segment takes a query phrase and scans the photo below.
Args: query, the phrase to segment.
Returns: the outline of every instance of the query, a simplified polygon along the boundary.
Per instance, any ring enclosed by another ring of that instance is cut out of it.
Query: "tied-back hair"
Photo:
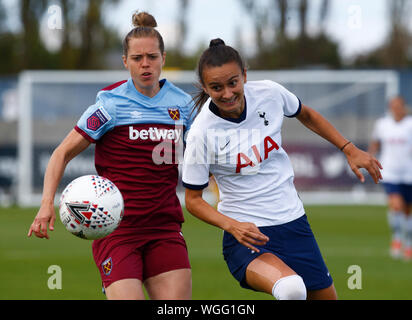
[[[162,55],[164,52],[164,42],[162,37],[159,32],[155,28],[157,27],[157,23],[154,17],[150,14],[146,12],[140,12],[136,11],[132,17],[132,23],[134,27],[126,36],[123,41],[123,55],[127,57],[129,46],[129,40],[132,38],[136,38],[153,37],[158,39],[159,44],[159,48]]]
[[[209,48],[204,51],[199,60],[197,70],[198,79],[199,81],[196,85],[197,91],[193,98],[195,103],[193,111],[196,111],[197,115],[200,112],[202,107],[206,102],[209,98],[209,95],[201,88],[205,85],[203,79],[203,72],[205,68],[212,67],[219,67],[227,63],[236,62],[242,71],[243,75],[245,68],[245,63],[238,51],[231,47],[226,45],[222,39],[218,38],[210,41]]]

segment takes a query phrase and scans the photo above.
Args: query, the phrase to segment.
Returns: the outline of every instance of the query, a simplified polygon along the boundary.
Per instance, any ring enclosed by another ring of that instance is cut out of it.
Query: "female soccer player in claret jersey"
[[[336,299],[337,295],[329,272],[325,264],[309,224],[302,203],[293,184],[294,174],[290,160],[282,147],[281,128],[284,116],[295,117],[304,125],[343,151],[351,168],[360,180],[364,182],[364,177],[358,168],[366,168],[377,184],[381,176],[379,162],[369,154],[359,149],[347,140],[319,113],[301,103],[296,96],[277,83],[265,80],[247,82],[247,72],[243,61],[238,52],[219,39],[214,39],[199,60],[198,73],[202,90],[196,98],[196,105],[199,110],[187,138],[183,169],[183,183],[186,188],[186,208],[196,217],[224,230],[223,241],[223,254],[230,271],[243,287],[268,293],[281,300],[299,299]],[[213,174],[220,191],[220,200],[217,210],[202,199],[202,191],[208,185],[209,173]]]
[[[103,285],[108,299],[144,299],[143,284],[151,299],[191,299],[191,273],[186,244],[181,231],[181,225],[184,220],[182,210],[176,192],[178,177],[178,153],[185,132],[190,127],[193,102],[191,97],[165,79],[159,80],[165,57],[163,38],[155,28],[157,24],[153,16],[144,12],[133,14],[134,27],[123,41],[123,63],[130,73],[130,79],[112,85],[98,92],[96,102],[85,111],[75,127],[55,150],[52,155],[45,174],[42,204],[29,230],[29,237],[32,233],[41,238],[49,238],[47,228],[53,231],[55,219],[54,197],[67,163],[93,143],[95,143],[95,166],[98,174],[114,182],[123,195],[125,206],[124,217],[119,227],[107,237],[94,241],[92,246],[94,259],[101,275]]]

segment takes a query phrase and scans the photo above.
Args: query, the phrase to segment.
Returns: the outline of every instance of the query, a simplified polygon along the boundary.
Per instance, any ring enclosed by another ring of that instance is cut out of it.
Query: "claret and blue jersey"
[[[112,85],[100,91],[97,96],[96,103],[88,108],[81,117],[74,129],[89,141],[96,144],[95,153],[95,164],[98,174],[107,178],[114,182],[122,193],[125,203],[125,215],[120,228],[138,226],[149,228],[179,230],[183,217],[181,207],[176,194],[176,187],[178,179],[178,164],[179,158],[183,152],[183,142],[184,134],[191,126],[193,102],[190,96],[165,79],[160,82],[162,89],[152,98],[146,96],[137,91],[131,78]]]

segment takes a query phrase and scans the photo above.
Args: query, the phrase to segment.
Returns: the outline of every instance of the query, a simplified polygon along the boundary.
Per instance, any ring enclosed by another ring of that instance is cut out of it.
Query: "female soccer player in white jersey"
[[[369,152],[373,155],[380,153],[380,159],[384,169],[382,173],[384,190],[387,194],[388,208],[388,220],[392,235],[391,238],[390,253],[394,258],[398,258],[402,257],[406,260],[412,260],[412,217],[411,213],[412,205],[412,116],[407,114],[408,111],[403,97],[395,97],[389,101],[389,114],[376,122],[372,135],[372,139],[369,148]]]
[[[124,218],[119,226],[111,235],[93,242],[93,254],[108,299],[144,299],[143,284],[151,299],[191,299],[191,272],[186,245],[181,232],[183,217],[181,206],[176,194],[176,187],[178,179],[178,162],[176,158],[184,133],[191,125],[192,98],[165,79],[158,81],[165,61],[164,41],[156,29],[157,23],[151,14],[141,12],[133,15],[134,29],[130,31],[123,42],[124,52],[123,61],[130,74],[129,80],[119,82],[104,89],[98,93],[96,103],[87,109],[75,127],[53,153],[45,174],[42,204],[29,231],[29,237],[32,233],[41,238],[48,238],[47,225],[51,231],[55,222],[54,199],[56,190],[68,162],[88,147],[91,143],[95,143],[95,164],[98,174],[112,180],[121,191],[125,204]]]
[[[360,150],[347,140],[317,112],[301,103],[297,97],[280,85],[271,81],[247,81],[246,71],[243,61],[236,50],[228,46],[220,39],[211,40],[210,46],[201,56],[198,67],[198,74],[202,91],[196,99],[199,110],[188,135],[183,168],[183,182],[186,189],[186,207],[195,216],[224,230],[223,243],[223,254],[230,271],[243,287],[268,293],[279,299],[337,299],[332,279],[324,262],[307,220],[302,203],[295,189],[293,181],[294,176],[290,160],[282,147],[281,128],[284,116],[295,117],[306,126],[336,146],[344,152],[351,168],[362,182],[364,177],[358,168],[366,168],[376,183],[381,179],[379,162],[367,153]],[[217,211],[202,199],[202,190],[208,185],[209,173],[216,179],[220,193],[220,200]]]

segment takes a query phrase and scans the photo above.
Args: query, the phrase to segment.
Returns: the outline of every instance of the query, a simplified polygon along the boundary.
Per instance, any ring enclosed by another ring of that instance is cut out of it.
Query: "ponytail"
[[[210,41],[209,48],[204,51],[199,60],[197,70],[198,79],[199,83],[196,85],[197,91],[198,90],[193,99],[195,103],[194,110],[198,113],[201,111],[202,107],[206,102],[210,96],[203,90],[204,83],[203,78],[203,72],[205,68],[210,67],[219,67],[225,64],[232,62],[236,62],[239,66],[243,73],[245,69],[245,63],[241,56],[233,47],[227,46],[223,40],[219,38]]]

